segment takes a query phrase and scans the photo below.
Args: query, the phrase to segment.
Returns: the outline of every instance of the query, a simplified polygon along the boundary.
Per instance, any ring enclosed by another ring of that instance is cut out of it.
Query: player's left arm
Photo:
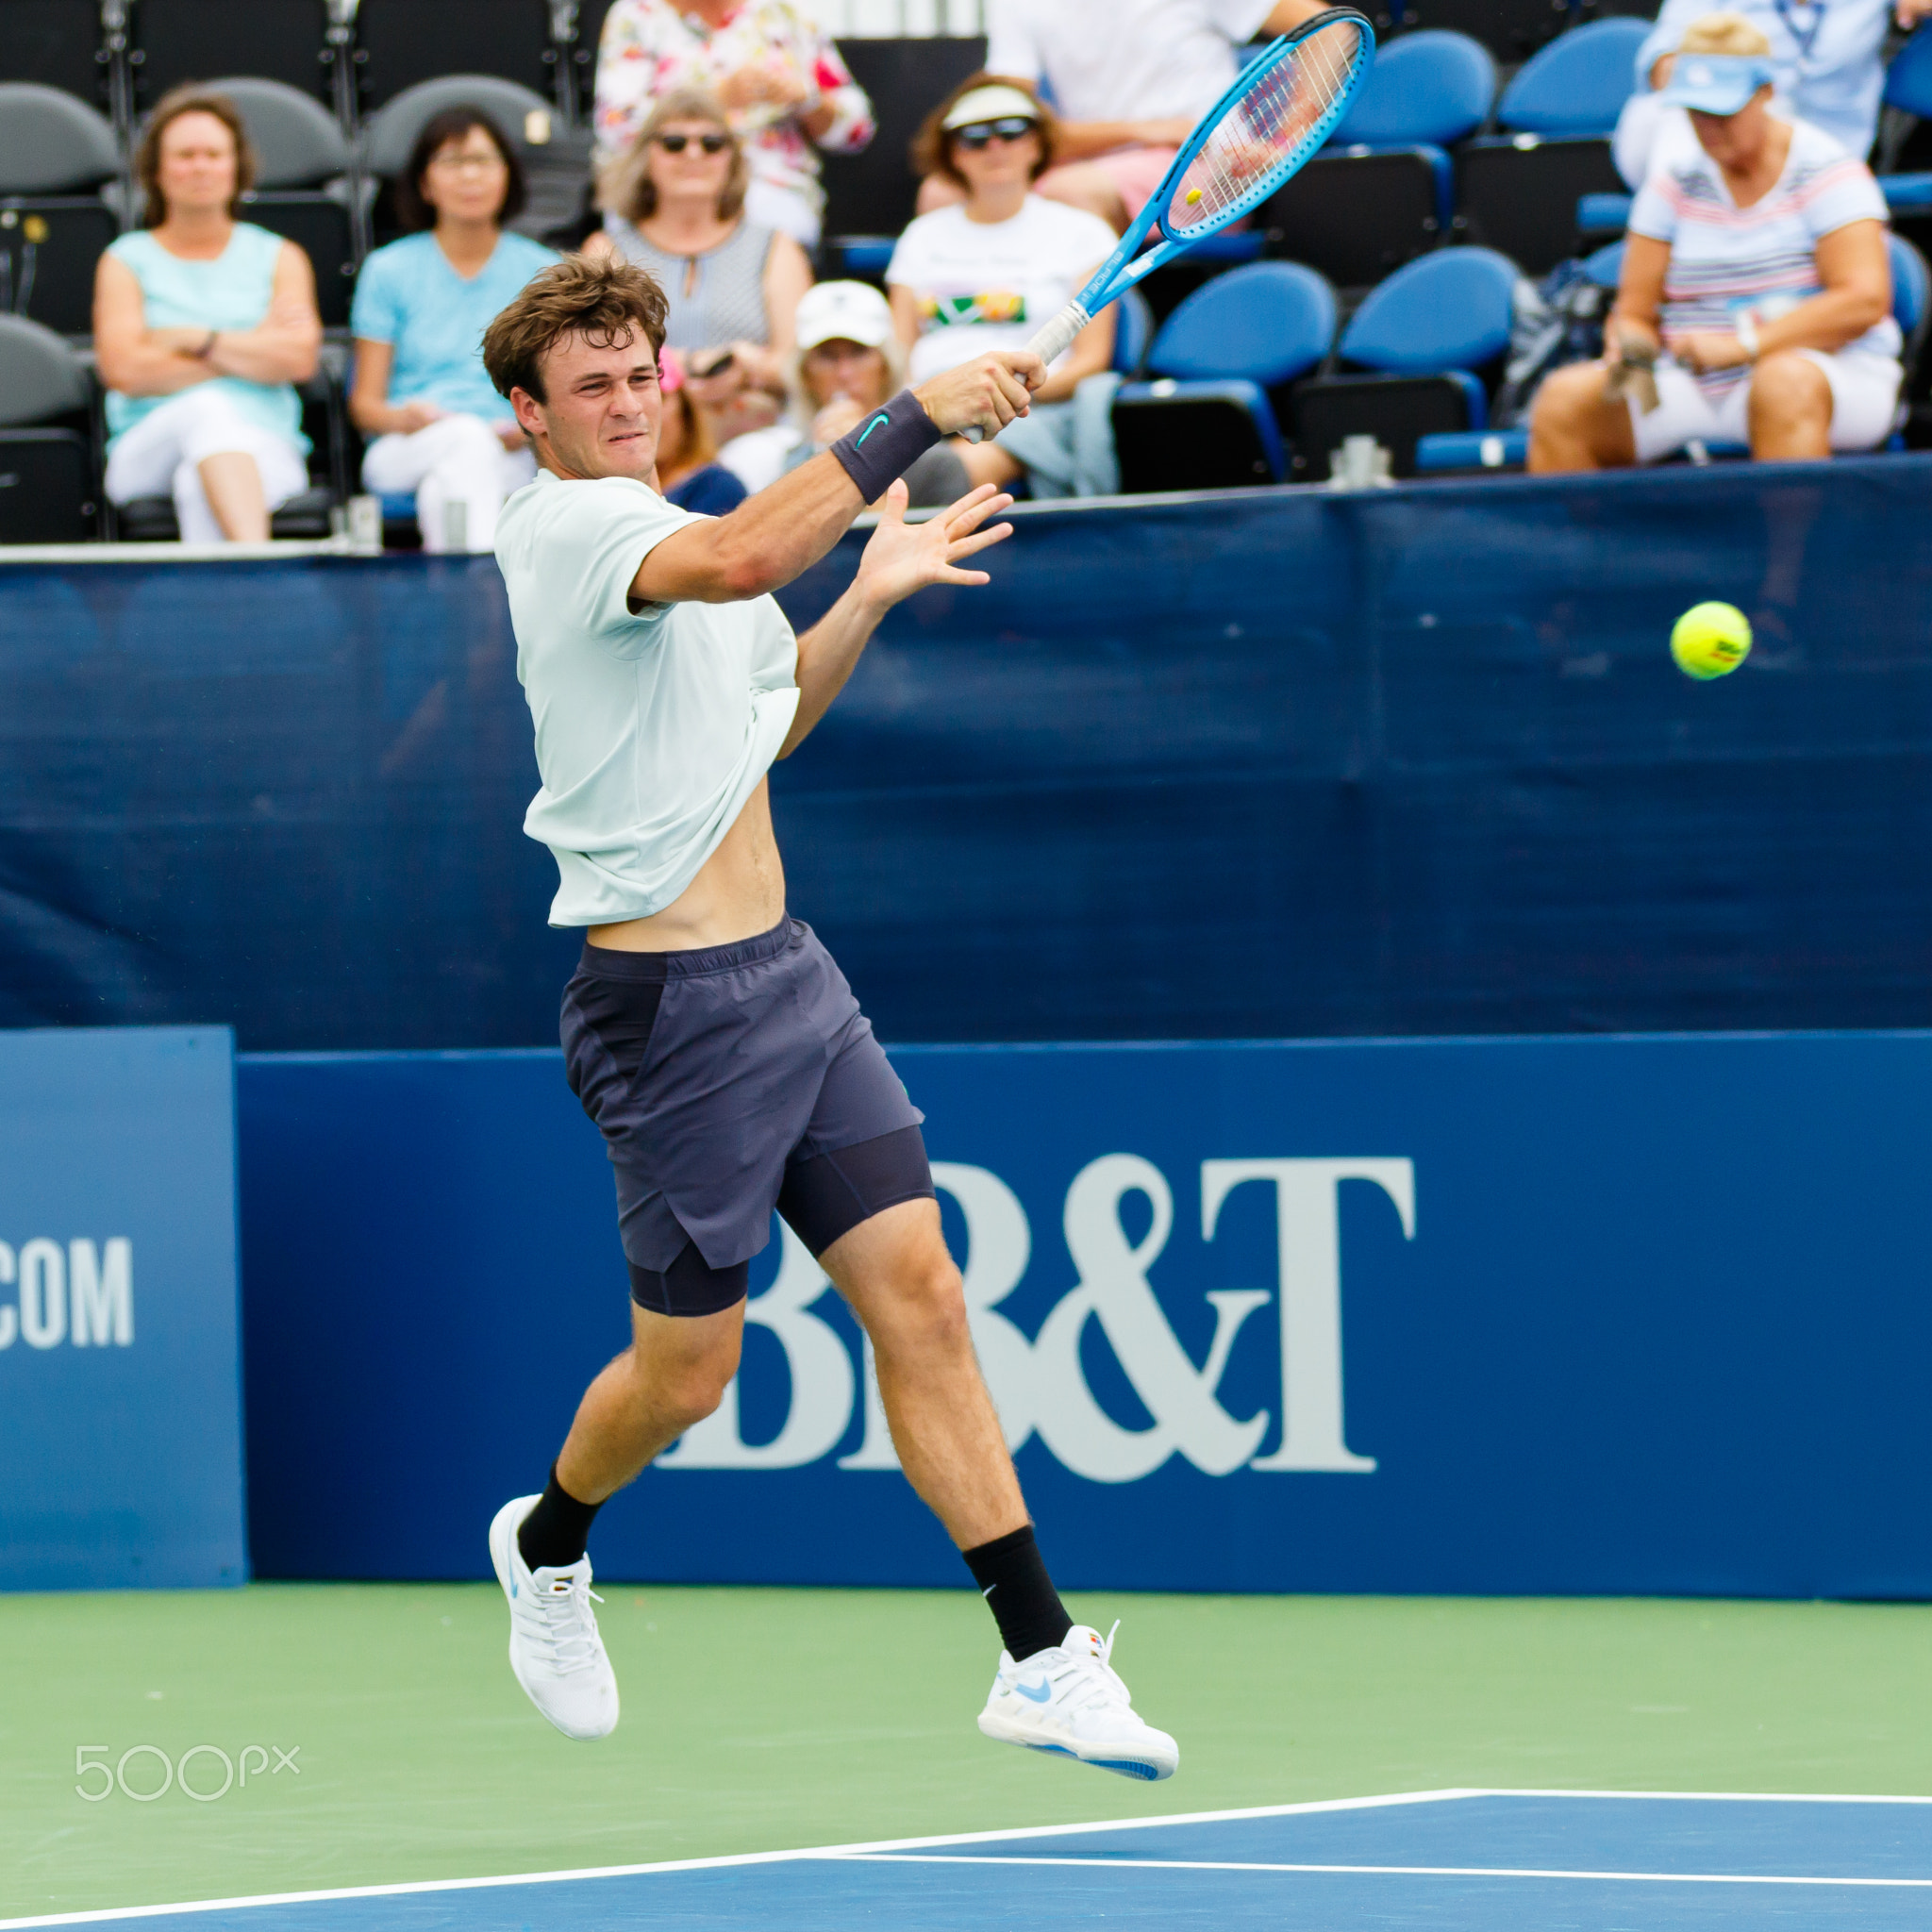
[[[878,525],[865,548],[854,582],[822,620],[798,639],[796,679],[800,697],[793,722],[776,756],[787,758],[815,726],[842,689],[879,622],[891,608],[928,584],[983,585],[991,581],[986,572],[958,568],[962,560],[1013,534],[1010,523],[982,528],[986,519],[1010,508],[1013,498],[984,485],[920,525],[907,524],[908,490],[903,480],[892,484],[880,507]]]

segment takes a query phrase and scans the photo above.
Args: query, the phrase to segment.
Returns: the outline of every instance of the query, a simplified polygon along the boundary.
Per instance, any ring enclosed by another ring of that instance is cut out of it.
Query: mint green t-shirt
[[[775,757],[797,712],[795,634],[773,596],[724,604],[682,602],[630,610],[627,592],[639,568],[657,543],[704,518],[675,507],[641,481],[618,477],[566,481],[544,470],[504,505],[494,548],[504,575],[517,647],[517,671],[532,714],[541,787],[528,808],[524,830],[554,852],[561,880],[548,922],[563,928],[614,923],[656,913],[679,896],[724,838]]]
[[[238,222],[226,249],[214,260],[185,260],[167,252],[148,230],[120,236],[106,251],[134,273],[142,291],[145,326],[152,328],[182,327],[238,332],[259,326],[268,314],[283,238],[251,224]],[[263,384],[222,375],[200,387],[224,392],[246,419],[307,452],[310,445],[300,430],[301,404],[293,386]],[[140,398],[109,391],[105,403],[110,440],[122,435],[156,408],[184,392]]]

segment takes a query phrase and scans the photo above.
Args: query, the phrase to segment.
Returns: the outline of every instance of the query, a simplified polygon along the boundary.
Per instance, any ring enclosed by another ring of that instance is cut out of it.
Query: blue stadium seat
[[[1485,47],[1468,36],[1449,31],[1421,30],[1378,46],[1371,70],[1331,141],[1333,146],[1397,147],[1424,143],[1445,148],[1466,138],[1484,123],[1495,95],[1496,66]]]
[[[1453,171],[1445,147],[1469,136],[1488,117],[1497,74],[1487,49],[1465,34],[1421,30],[1379,46],[1368,77],[1328,147],[1268,203],[1256,218],[1273,256],[1304,261],[1345,287],[1365,287],[1447,238],[1453,220]]]
[[[1326,472],[1327,459],[1348,435],[1370,434],[1389,448],[1395,475],[1414,475],[1417,440],[1431,433],[1485,429],[1489,407],[1483,375],[1498,369],[1509,346],[1518,268],[1505,257],[1485,248],[1443,250],[1409,264],[1374,291],[1347,325],[1340,343],[1340,359],[1359,373],[1325,376],[1299,384],[1292,400],[1297,465],[1314,481]]]
[[[1529,272],[1540,275],[1574,251],[1577,204],[1582,195],[1625,192],[1610,157],[1609,137],[1622,106],[1635,87],[1635,54],[1650,27],[1641,20],[1617,18],[1594,21],[1562,36],[1527,62],[1507,88],[1497,109],[1499,135],[1471,142],[1461,155],[1459,208],[1471,240],[1504,251]]]
[[[1509,133],[1532,133],[1553,138],[1609,134],[1635,84],[1635,57],[1654,24],[1641,19],[1613,18],[1592,22],[1558,38],[1523,67],[1506,90],[1497,111],[1498,125]]]
[[[1598,286],[1607,289],[1614,289],[1620,284],[1624,244],[1620,241],[1600,247],[1585,258],[1583,265],[1586,272]]]
[[[1582,195],[1577,202],[1575,222],[1578,237],[1584,242],[1623,235],[1627,226],[1634,197],[1626,193],[1593,192]]]
[[[1883,98],[1884,107],[1923,119],[1932,119],[1932,28],[1920,28],[1898,53],[1888,69]],[[1893,215],[1932,213],[1932,173],[1882,174],[1878,181]]]
[[[1113,421],[1124,491],[1135,491],[1231,487],[1284,480],[1288,467],[1269,391],[1290,383],[1321,361],[1332,341],[1338,311],[1333,291],[1324,277],[1300,265],[1268,261],[1231,271],[1196,291],[1179,305],[1157,335],[1145,358],[1152,381],[1123,384],[1114,403]]]

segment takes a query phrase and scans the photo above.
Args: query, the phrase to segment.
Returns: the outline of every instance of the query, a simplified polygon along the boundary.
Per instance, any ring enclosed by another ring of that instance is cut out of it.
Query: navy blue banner
[[[920,1105],[981,1357],[1057,1575],[1071,1588],[1921,1597],[1932,1594],[1932,1417],[1922,1385],[1932,1337],[1919,1201],[1932,1150],[1932,1036],[1924,1034],[906,1050],[894,1058]],[[552,1054],[257,1058],[241,1064],[252,1531],[260,1572],[284,1577],[485,1575],[484,1527],[502,1500],[540,1487],[585,1383],[629,1336],[608,1166]],[[756,1268],[742,1374],[724,1406],[600,1516],[592,1554],[608,1576],[657,1580],[926,1585],[962,1582],[957,1557],[899,1474],[857,1328],[808,1254],[785,1236]]]
[[[828,721],[773,780],[794,909],[821,930],[887,1039],[992,1041],[1932,1024],[1932,548],[1922,540],[1932,455],[1579,478],[1459,481],[1350,495],[1279,490],[1188,502],[1024,510],[984,591],[928,591],[892,615]],[[0,1024],[228,1021],[249,1049],[550,1045],[574,941],[544,929],[555,868],[519,828],[536,779],[500,580],[492,559],[399,558],[263,564],[4,566],[0,584]],[[1672,667],[1666,638],[1682,609],[1714,596],[1744,607],[1758,645],[1737,675],[1695,686]],[[857,535],[786,595],[804,624],[851,577]]]
[[[237,1586],[245,1579],[232,1041],[223,1029],[85,1030],[0,1033],[0,1590]]]

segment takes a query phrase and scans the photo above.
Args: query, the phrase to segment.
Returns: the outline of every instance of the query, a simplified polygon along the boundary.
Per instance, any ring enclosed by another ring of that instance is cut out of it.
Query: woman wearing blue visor
[[[1773,71],[1766,36],[1738,14],[1714,13],[1687,29],[1666,94],[1688,111],[1697,146],[1658,158],[1633,205],[1617,301],[1607,323],[1605,358],[1556,371],[1539,392],[1532,414],[1529,468],[1543,472],[1585,470],[1655,461],[1692,443],[1746,443],[1758,459],[1801,459],[1877,447],[1891,433],[1902,375],[1899,329],[1892,317],[1884,199],[1868,169],[1815,126],[1772,115]]]

